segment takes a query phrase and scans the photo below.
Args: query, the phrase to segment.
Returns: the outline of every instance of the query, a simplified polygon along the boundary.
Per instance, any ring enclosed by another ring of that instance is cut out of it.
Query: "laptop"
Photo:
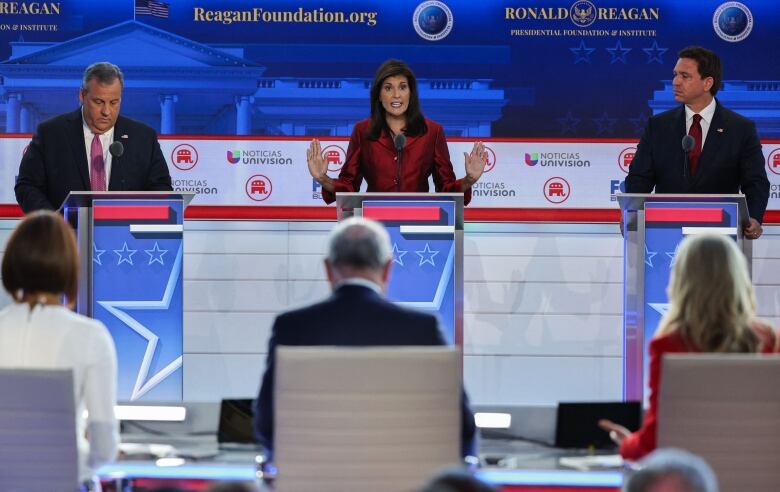
[[[608,432],[598,427],[598,420],[607,419],[624,426],[633,432],[639,429],[641,425],[641,405],[639,401],[628,401],[626,402],[559,402],[557,410],[557,421],[555,437],[555,446],[561,448],[596,449],[614,449],[616,445],[610,438]]]
[[[254,436],[252,422],[253,417],[252,404],[253,399],[223,399],[221,403],[218,428],[217,433],[217,440],[221,448],[226,445],[226,447],[254,445],[256,441]]]

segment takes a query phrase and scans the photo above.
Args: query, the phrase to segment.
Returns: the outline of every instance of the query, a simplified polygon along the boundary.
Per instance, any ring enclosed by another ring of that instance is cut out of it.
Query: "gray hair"
[[[119,67],[109,62],[96,62],[87,67],[83,75],[81,90],[86,91],[88,82],[92,79],[96,79],[101,84],[111,84],[114,80],[119,79],[121,85],[123,88],[124,80],[123,74]]]
[[[392,259],[392,253],[389,235],[383,226],[376,221],[360,217],[351,217],[336,225],[330,235],[326,260],[332,267],[343,267],[381,269]]]
[[[713,470],[701,457],[680,449],[668,448],[654,451],[640,462],[640,469],[628,478],[623,488],[623,492],[644,492],[661,480],[670,477],[676,477],[683,483],[685,492],[718,492],[718,486],[717,479]]]

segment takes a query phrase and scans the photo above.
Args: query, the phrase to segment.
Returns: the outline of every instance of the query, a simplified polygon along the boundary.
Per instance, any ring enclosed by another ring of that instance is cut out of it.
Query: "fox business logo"
[[[625,180],[610,180],[610,201],[617,201],[616,193],[625,193]]]
[[[312,200],[318,200],[318,201],[323,199],[322,192],[322,187],[320,183],[314,179],[312,177]]]

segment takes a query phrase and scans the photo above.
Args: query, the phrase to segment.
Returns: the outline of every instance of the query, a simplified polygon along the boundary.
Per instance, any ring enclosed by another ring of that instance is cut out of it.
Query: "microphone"
[[[401,134],[396,135],[394,138],[394,143],[395,147],[398,152],[402,152],[403,149],[406,144],[406,139],[405,135],[401,133]]]
[[[123,155],[125,149],[121,141],[115,141],[109,145],[109,151],[115,163],[117,159]],[[113,166],[112,174],[116,172],[118,176],[121,176],[121,188],[119,189],[124,189],[125,185],[124,173],[120,174],[116,171],[121,171],[121,166]]]
[[[683,177],[687,178],[689,164],[688,161],[688,154],[694,147],[696,142],[694,137],[690,135],[685,135],[682,139],[682,148],[684,151],[684,153]]]
[[[122,156],[124,151],[124,147],[122,143],[119,141],[115,141],[109,145],[109,151],[113,158],[118,158]]]
[[[401,164],[403,149],[406,144],[407,139],[403,133],[398,133],[394,138],[394,145],[397,151],[396,180],[397,191],[401,192],[400,191],[401,168]]]

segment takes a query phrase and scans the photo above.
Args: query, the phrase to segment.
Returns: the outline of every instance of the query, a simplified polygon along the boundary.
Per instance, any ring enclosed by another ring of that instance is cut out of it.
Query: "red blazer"
[[[680,333],[672,333],[652,340],[649,347],[650,362],[649,367],[649,406],[644,416],[642,427],[637,431],[629,435],[622,443],[620,447],[620,453],[624,459],[637,460],[655,450],[657,443],[657,425],[658,397],[661,380],[661,359],[663,354],[670,353],[685,353],[700,352],[687,345]],[[758,352],[763,353],[769,353],[780,351],[776,334],[771,327],[756,321],[753,328],[760,340]]]
[[[359,192],[363,179],[367,181],[367,192],[429,192],[428,179],[432,174],[436,192],[460,192],[462,184],[455,176],[442,126],[431,120],[425,119],[428,129],[425,134],[418,136],[407,136],[407,142],[402,155],[400,187],[396,182],[396,150],[390,136],[384,131],[377,141],[367,140],[366,135],[370,127],[370,120],[366,119],[357,123],[354,128],[346,155],[346,159],[339,176],[335,181],[335,192]],[[327,204],[335,201],[335,193],[322,190],[322,197]],[[464,192],[464,205],[469,203],[471,196],[471,190]]]

